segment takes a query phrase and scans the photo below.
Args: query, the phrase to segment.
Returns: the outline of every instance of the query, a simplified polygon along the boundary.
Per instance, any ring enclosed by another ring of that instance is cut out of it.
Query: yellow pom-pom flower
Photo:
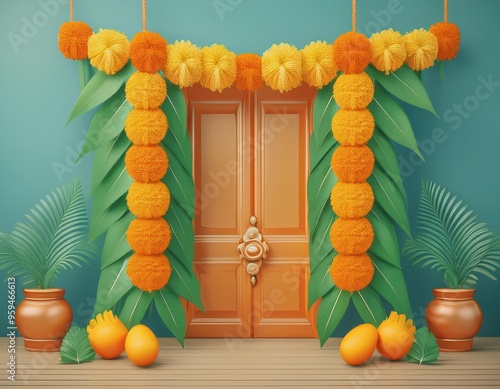
[[[398,360],[407,355],[413,345],[416,328],[411,319],[407,319],[404,314],[398,314],[393,311],[388,318],[381,323],[378,328],[378,335],[377,350],[382,356],[390,360]]]
[[[156,255],[145,255],[133,254],[127,265],[127,273],[133,285],[142,290],[149,292],[162,289],[167,284],[172,272],[172,268],[168,259],[164,254]]]
[[[413,70],[420,71],[428,68],[432,66],[437,58],[439,46],[438,44],[438,40],[435,35],[422,28],[420,29],[416,29],[410,32],[405,35],[405,44],[407,55],[406,64]]]
[[[372,63],[374,67],[380,71],[384,71],[386,75],[400,68],[404,64],[406,57],[405,38],[398,32],[391,28],[374,34],[370,38],[370,42],[372,49]]]
[[[370,284],[374,275],[374,267],[371,259],[367,254],[355,255],[351,256],[347,255],[338,254],[333,260],[330,270],[330,274],[335,285],[341,289],[351,292],[362,290]]]
[[[373,153],[369,147],[365,145],[355,146],[346,146],[342,145],[333,153],[331,163],[332,168],[336,176],[342,181],[349,183],[359,183],[367,180],[373,171],[375,162],[375,158]]]
[[[130,44],[126,35],[114,30],[101,29],[98,33],[91,36],[88,41],[88,57],[90,60],[91,65],[109,75],[115,74],[125,66],[129,59],[129,54]]]
[[[366,216],[372,209],[374,202],[374,196],[372,188],[367,182],[359,183],[355,183],[337,182],[333,188],[331,194],[331,202],[332,208],[336,215],[342,218],[356,219]]]
[[[306,83],[311,86],[319,89],[328,84],[334,79],[338,71],[338,69],[333,59],[333,45],[327,43],[323,41],[318,41],[316,42],[312,42],[301,50],[302,58],[302,66],[303,78]]]
[[[181,40],[167,46],[168,56],[165,72],[165,76],[173,83],[177,85],[181,88],[192,86],[194,83],[199,82],[202,76],[202,53],[200,48],[188,41]]]
[[[373,99],[374,93],[374,84],[371,78],[364,72],[356,74],[343,74],[338,77],[334,85],[333,90],[334,99],[341,108],[346,109],[351,109],[355,110],[365,108],[368,106]]]
[[[347,219],[339,218],[331,225],[330,238],[333,247],[339,254],[352,255],[360,255],[367,252],[373,243],[374,235],[373,227],[368,219],[364,218],[354,219]]]
[[[277,45],[275,44],[262,55],[262,73],[265,83],[273,89],[282,92],[287,92],[299,86],[302,81],[302,56],[299,50],[294,46],[284,43]]]
[[[332,120],[332,130],[334,137],[340,144],[348,146],[357,146],[367,143],[372,138],[375,127],[375,123],[372,113],[366,108],[362,109],[356,110],[341,109],[336,112]]]
[[[164,218],[152,219],[141,219],[137,218],[132,221],[129,226],[126,234],[128,243],[134,252],[141,255],[158,255],[163,253],[167,248],[171,239],[171,230],[169,225]]]
[[[224,45],[213,44],[212,46],[202,48],[201,52],[202,56],[202,74],[200,82],[202,86],[211,90],[212,91],[221,91],[232,86],[236,78],[237,71],[236,58],[236,53],[229,51]]]
[[[168,127],[168,121],[166,116],[162,109],[158,108],[149,110],[133,108],[127,116],[125,123],[125,131],[127,136],[133,144],[145,146],[159,144],[166,135]]]
[[[133,182],[128,190],[127,201],[128,207],[132,214],[139,218],[148,219],[154,219],[162,217],[166,214],[170,204],[170,193],[167,187],[163,182],[149,183],[143,183]]]
[[[147,110],[157,108],[164,102],[167,94],[167,89],[165,80],[159,73],[134,72],[127,82],[125,90],[127,99],[133,107]]]
[[[135,181],[145,183],[160,181],[167,171],[169,164],[167,154],[160,145],[146,146],[133,145],[127,152],[125,158],[126,169],[129,174]]]

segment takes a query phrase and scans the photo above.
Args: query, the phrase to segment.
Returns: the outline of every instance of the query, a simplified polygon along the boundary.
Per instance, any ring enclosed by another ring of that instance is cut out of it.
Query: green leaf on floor
[[[409,362],[421,364],[430,364],[437,361],[439,357],[439,348],[435,336],[429,331],[427,327],[424,327],[417,330],[412,348],[411,349],[407,356],[407,361]]]
[[[86,329],[80,328],[75,326],[70,328],[70,329],[63,339],[60,351],[60,359],[63,364],[79,364],[93,361],[95,357],[95,353],[91,346]]]

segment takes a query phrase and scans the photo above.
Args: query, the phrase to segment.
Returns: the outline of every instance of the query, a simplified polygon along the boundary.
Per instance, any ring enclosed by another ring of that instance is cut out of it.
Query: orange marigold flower
[[[156,255],[145,255],[133,254],[127,265],[127,273],[133,285],[142,290],[149,292],[162,289],[167,284],[172,272],[172,268],[168,259],[164,254]]]
[[[229,51],[224,45],[213,44],[211,47],[202,47],[202,76],[200,82],[202,86],[211,90],[212,91],[221,91],[232,86],[236,78],[237,69],[236,68],[236,53]]]
[[[136,34],[133,38],[130,44],[130,58],[135,68],[140,72],[155,73],[165,68],[167,60],[167,41],[159,34],[148,31],[144,31]]]
[[[93,34],[92,27],[81,21],[73,21],[71,22],[64,22],[61,26],[58,35],[58,43],[59,49],[64,56],[69,59],[78,60],[86,59],[88,56],[88,39]]]
[[[407,53],[406,64],[413,70],[420,71],[433,66],[438,54],[438,41],[435,35],[422,28],[420,29],[416,29],[410,32],[405,35],[405,45]]]
[[[369,39],[363,34],[355,32],[347,32],[336,39],[333,45],[333,58],[339,69],[346,74],[354,74],[362,72],[370,63],[372,58],[372,51]]]
[[[352,255],[359,255],[367,252],[373,243],[374,235],[373,227],[368,219],[364,218],[352,219],[347,219],[339,218],[331,225],[330,238],[333,247],[339,254]]]
[[[341,145],[354,146],[365,144],[372,138],[375,127],[375,123],[372,113],[367,108],[356,110],[339,109],[332,118],[332,130],[334,137]]]
[[[338,77],[333,88],[334,99],[341,108],[348,109],[359,109],[366,108],[373,99],[374,93],[374,84],[371,78],[366,73],[362,72],[357,74],[343,74]]]
[[[437,60],[448,60],[452,59],[456,57],[458,53],[460,44],[460,32],[459,28],[456,24],[447,22],[442,22],[434,24],[430,28],[430,32],[436,36],[438,41],[438,51]]]
[[[374,34],[370,38],[373,55],[372,62],[373,66],[380,71],[384,71],[386,75],[400,68],[404,64],[406,57],[405,38],[399,33],[391,28]]]
[[[155,219],[163,217],[166,213],[170,204],[170,193],[167,187],[163,182],[149,183],[143,183],[133,182],[128,190],[127,201],[128,207],[132,214],[139,218],[148,219]]]
[[[235,83],[235,85],[238,89],[243,90],[255,91],[263,87],[264,83],[262,76],[262,60],[260,56],[256,54],[249,53],[247,54],[241,54],[236,56],[237,72]]]
[[[315,42],[312,42],[301,50],[302,58],[302,72],[304,81],[309,85],[316,88],[321,88],[325,85],[329,84],[335,77],[338,71],[338,68],[333,59],[333,45],[327,43],[323,41],[319,41]]]
[[[285,43],[278,44],[280,45],[275,44],[265,52],[262,57],[262,73],[265,83],[273,89],[282,92],[287,92],[299,86],[302,81],[302,57],[300,52],[296,47]]]
[[[138,218],[131,221],[126,234],[128,243],[134,252],[141,255],[158,255],[163,253],[167,248],[171,239],[171,230],[169,225],[164,218],[152,219],[140,219]]]
[[[133,145],[127,152],[125,158],[126,169],[129,174],[135,181],[145,183],[160,181],[167,171],[169,164],[167,154],[160,145],[146,146]]]
[[[189,41],[176,41],[173,45],[171,44],[167,46],[168,55],[165,73],[166,77],[173,83],[177,85],[181,88],[188,87],[197,82],[199,82],[202,76],[202,58],[201,49]]]
[[[126,35],[114,30],[101,29],[98,33],[91,36],[88,41],[88,55],[91,65],[107,74],[112,75],[116,73],[124,67],[128,61],[130,44]]]
[[[375,158],[373,153],[369,147],[365,145],[357,146],[344,146],[342,145],[333,153],[331,163],[332,168],[336,176],[342,181],[350,183],[356,183],[366,181],[373,171],[375,162]]]
[[[330,270],[330,274],[336,286],[343,290],[352,292],[364,289],[366,287],[371,283],[374,275],[374,267],[371,258],[366,254],[352,256],[340,254],[334,257]]]
[[[126,91],[126,97],[130,104],[136,108],[143,109],[151,109],[158,108],[165,100],[167,93],[167,88],[165,80],[161,75],[157,73],[135,72],[129,79],[126,84],[125,93]]]
[[[365,217],[371,210],[374,203],[374,196],[372,188],[367,182],[359,183],[348,183],[340,181],[334,185],[331,194],[331,202],[332,208],[336,215],[342,218],[355,219]]]
[[[168,127],[168,121],[166,115],[160,108],[150,109],[142,109],[134,108],[129,113],[125,121],[125,133],[133,144],[145,146],[159,144],[166,135]]]

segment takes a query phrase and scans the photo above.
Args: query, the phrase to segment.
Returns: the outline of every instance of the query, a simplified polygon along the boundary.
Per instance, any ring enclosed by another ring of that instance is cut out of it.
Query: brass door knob
[[[266,259],[269,248],[267,243],[260,232],[257,227],[257,217],[251,216],[249,220],[251,225],[247,230],[241,239],[238,248],[240,258],[245,264],[247,273],[251,276],[252,285],[255,285],[257,281],[257,275],[260,270],[263,260]]]

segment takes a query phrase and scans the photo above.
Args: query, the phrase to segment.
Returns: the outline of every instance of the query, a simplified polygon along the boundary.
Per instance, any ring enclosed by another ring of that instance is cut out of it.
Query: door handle
[[[254,287],[257,280],[257,274],[259,273],[263,260],[266,258],[269,251],[269,247],[263,236],[257,227],[257,216],[251,216],[249,220],[251,226],[247,230],[241,239],[237,249],[239,253],[240,259],[244,262],[247,272],[251,277],[251,282]]]

